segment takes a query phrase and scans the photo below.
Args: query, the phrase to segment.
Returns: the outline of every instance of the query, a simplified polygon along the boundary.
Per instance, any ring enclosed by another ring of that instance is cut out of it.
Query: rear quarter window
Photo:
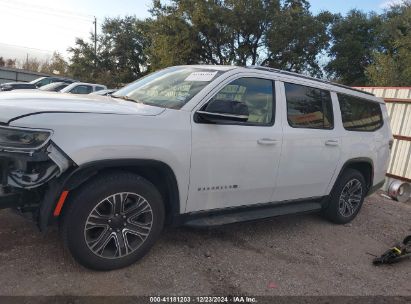
[[[379,103],[356,97],[343,94],[337,94],[339,102],[342,118],[343,125],[346,130],[353,131],[358,131],[371,132],[380,129],[383,125],[383,119],[382,114],[381,107]]]

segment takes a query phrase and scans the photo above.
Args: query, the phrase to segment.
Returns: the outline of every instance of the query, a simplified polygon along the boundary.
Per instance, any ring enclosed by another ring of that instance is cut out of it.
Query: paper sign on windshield
[[[189,75],[185,80],[186,81],[210,81],[214,78],[217,73],[217,71],[213,72],[194,72]]]

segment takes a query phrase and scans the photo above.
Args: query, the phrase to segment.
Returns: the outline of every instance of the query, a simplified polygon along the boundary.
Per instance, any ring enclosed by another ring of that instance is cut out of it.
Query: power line
[[[30,5],[32,8],[36,8],[38,9],[52,11],[58,13],[73,15],[78,16],[82,16],[86,18],[91,18],[94,16],[89,14],[84,14],[72,11],[60,9],[57,9],[53,8],[30,3]],[[0,2],[6,3],[7,4],[19,4],[25,7],[27,7],[27,3],[21,1],[15,0],[11,3],[10,2],[9,0],[0,0]]]
[[[0,0],[0,6],[10,11],[6,13],[3,8],[3,12],[9,15],[13,15],[19,18],[30,19],[36,21],[40,20],[38,15],[44,14],[52,16],[56,18],[61,18],[74,19],[83,22],[89,23],[93,22],[94,26],[94,35],[96,36],[97,32],[97,20],[95,16],[75,12],[71,11],[53,8],[30,3],[23,2],[18,0],[11,2],[8,0]],[[44,22],[58,28],[63,31],[64,30],[74,35],[76,35],[72,32],[83,32],[83,29],[73,26],[69,28],[64,26],[64,24],[58,24],[51,22],[55,18],[45,18]],[[4,43],[0,43],[0,44],[5,45],[23,50],[29,50],[43,53],[49,55],[55,51],[50,51],[37,48],[32,48],[23,46]],[[96,50],[96,37],[95,38],[95,52]],[[21,11],[23,11],[23,16],[21,15]],[[20,15],[16,13],[20,11]],[[24,11],[27,15],[25,17]]]
[[[55,23],[50,21],[52,20],[44,19],[42,21],[48,24],[58,28],[61,29],[65,30],[65,31],[70,33],[73,34],[73,32],[82,32],[84,31],[84,27],[82,28],[72,26],[70,27],[66,27],[60,24]],[[24,17],[25,20],[29,20],[28,19],[38,22],[38,18],[37,18],[33,16],[27,16],[29,17]],[[17,17],[17,18],[21,18],[23,17],[19,15],[14,12],[11,12],[7,14],[9,15],[13,15]],[[91,30],[91,26],[90,29],[88,30]],[[1,39],[1,35],[0,37]]]
[[[46,53],[49,53],[51,54],[55,51],[52,51],[41,49],[28,47],[17,45],[4,43],[0,42],[0,45],[5,45],[7,46],[20,48],[32,50],[38,51]]]
[[[79,21],[80,22],[89,23],[93,21],[90,19],[85,19],[73,16],[64,15],[60,15],[48,12],[34,10],[30,8],[24,8],[23,10],[27,13],[33,13],[51,16],[58,18],[75,19]],[[2,7],[5,7],[11,10],[16,10],[16,8],[12,6],[2,4]]]
[[[18,2],[18,1],[11,2],[3,0],[0,0],[0,3],[2,3],[2,6],[5,6],[11,9],[22,10],[28,11],[60,17],[73,18],[80,20],[84,22],[92,22],[92,21],[94,17],[91,15],[87,15],[66,11],[53,9],[41,6],[29,4],[31,5],[27,6],[27,3]]]

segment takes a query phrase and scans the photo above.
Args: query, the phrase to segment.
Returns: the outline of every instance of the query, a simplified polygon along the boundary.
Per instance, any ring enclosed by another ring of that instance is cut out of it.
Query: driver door
[[[242,77],[227,83],[193,115],[192,128],[192,153],[190,175],[190,185],[186,212],[190,212],[251,205],[270,202],[276,183],[282,143],[282,132],[279,106],[276,102],[276,86],[274,80],[251,77]],[[210,120],[198,113],[209,113],[208,117],[214,117]],[[225,119],[218,116],[226,116]],[[245,113],[247,117],[243,119]]]

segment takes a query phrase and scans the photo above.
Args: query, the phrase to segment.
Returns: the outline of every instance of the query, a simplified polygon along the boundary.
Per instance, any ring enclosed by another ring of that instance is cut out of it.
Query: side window
[[[104,90],[104,87],[98,86],[96,86],[95,89],[96,93],[98,91]]]
[[[290,83],[285,83],[285,89],[287,105],[287,117],[290,126],[296,128],[325,129],[333,129],[334,125],[333,116],[331,95],[329,91],[319,89]]]
[[[274,113],[275,109],[274,98],[274,85],[273,81],[259,78],[240,78],[228,84],[212,98],[206,106],[204,110],[208,112],[219,113],[225,112],[218,109],[225,108],[221,106],[224,102],[229,103],[235,102],[242,106],[242,109],[248,112],[248,121],[242,124],[251,125],[272,125],[274,122]]]
[[[81,85],[77,86],[71,90],[71,93],[76,94],[88,94],[92,92],[92,88],[93,87],[84,85]]]
[[[374,131],[378,129],[383,125],[383,121],[381,109],[380,105],[378,103],[355,97],[347,95],[342,94],[338,94],[338,98],[342,116],[343,125],[346,130],[355,131]]]
[[[63,89],[67,86],[67,84],[63,84],[58,86],[53,90],[55,91],[59,91]]]
[[[38,88],[45,85],[50,84],[51,82],[50,78],[45,78],[41,80],[35,84],[37,88]]]

